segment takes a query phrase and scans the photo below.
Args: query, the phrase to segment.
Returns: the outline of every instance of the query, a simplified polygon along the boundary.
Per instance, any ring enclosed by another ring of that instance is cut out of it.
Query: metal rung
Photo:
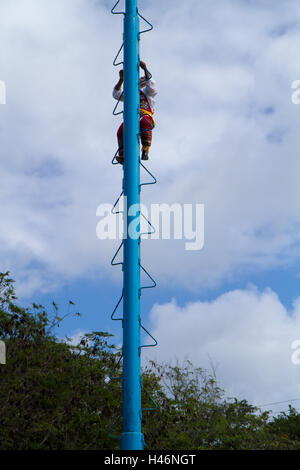
[[[122,64],[124,64],[124,62],[123,61],[118,63],[116,63],[116,61],[124,46],[124,44],[123,42],[113,62],[114,67],[115,66],[118,66]]]
[[[117,250],[111,261],[111,264],[112,266],[123,265],[123,261],[121,262],[116,263],[114,262],[116,257],[117,257],[118,254],[124,243],[124,240],[123,240]]]
[[[140,185],[140,189],[142,186],[155,184],[157,183],[157,179],[155,177],[146,167],[141,161],[140,159],[140,164],[144,169],[151,177],[153,181],[149,182],[141,183]]]
[[[139,132],[138,135],[141,135],[145,133],[153,130],[155,126],[153,125],[155,124],[151,124],[153,123],[149,121],[150,116],[146,114],[144,115],[143,116],[144,119],[145,117],[148,122],[152,127],[150,129],[146,129],[142,131]]]
[[[117,103],[114,108],[113,113],[114,116],[116,116],[124,113],[123,110],[117,113],[115,112],[120,102],[123,95],[123,91],[122,94],[121,94],[119,99],[118,99]]]
[[[155,281],[152,277],[141,264],[142,263],[139,263],[140,267],[153,283],[152,285],[148,286],[144,286],[140,287],[140,293],[143,289],[147,289],[156,287],[156,285],[157,285]]]
[[[119,422],[122,417],[122,415],[119,415],[117,419],[114,422],[109,431],[109,437],[113,439],[118,439],[118,441],[121,437],[119,434],[119,436],[112,434],[112,432],[115,428]]]
[[[154,342],[154,344],[149,344],[149,345],[147,344],[140,346],[140,349],[147,347],[156,347],[158,345],[158,341],[154,338],[146,328],[141,324],[140,327],[149,335]]]
[[[150,78],[146,78],[145,77],[144,82],[146,82],[152,79],[152,75],[150,71],[146,68],[147,73],[148,71],[149,77]]]
[[[123,323],[123,318],[114,318],[114,314],[115,315],[118,308],[120,304],[123,299],[123,292],[113,311],[111,315],[111,320],[116,321],[122,321]]]
[[[152,403],[153,403],[154,407],[150,408],[142,408],[142,411],[153,411],[158,409],[159,407],[158,405],[147,390],[143,387],[143,386],[142,384],[142,389],[148,396]]]
[[[109,376],[110,380],[121,380],[122,378],[122,376],[120,376],[114,377],[113,374],[118,367],[123,357],[123,353],[122,353],[116,365],[111,372]]]
[[[117,165],[120,164],[116,161],[115,163],[116,156],[118,155],[120,148],[120,146],[115,153],[113,158],[111,162],[113,165]]]
[[[122,213],[124,213],[124,211],[114,211],[115,208],[118,204],[120,200],[124,193],[124,191],[122,191],[122,192],[113,206],[112,210],[111,211],[112,214],[117,214],[115,215]]]
[[[146,22],[150,27],[149,29],[144,30],[140,32],[139,33],[140,36],[142,34],[150,31],[153,30],[153,25],[147,20],[138,12],[138,16]]]
[[[111,10],[111,13],[114,14],[121,14],[125,15],[125,12],[116,12],[114,11],[118,4],[119,4],[120,0],[118,0],[114,6]]]
[[[152,229],[152,231],[145,232],[141,232],[140,234],[140,238],[143,235],[150,235],[154,233],[156,233],[156,229],[155,228],[151,223],[145,216],[141,211],[140,214]]]

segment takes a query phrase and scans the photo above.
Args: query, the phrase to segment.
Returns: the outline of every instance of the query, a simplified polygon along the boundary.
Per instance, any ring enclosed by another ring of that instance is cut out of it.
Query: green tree
[[[1,409],[0,422],[0,449],[88,449],[111,448],[118,445],[107,436],[110,425],[120,411],[120,385],[116,382],[107,385],[107,378],[116,361],[113,347],[109,343],[109,335],[100,331],[84,336],[77,347],[58,340],[52,333],[54,327],[61,321],[55,304],[55,316],[51,320],[42,305],[33,305],[31,310],[17,306],[13,283],[8,273],[0,274],[0,313],[1,339],[5,341],[7,350],[7,364],[0,367],[0,405]]]
[[[180,366],[167,364],[161,365],[152,363],[150,369],[152,373],[152,393],[159,406],[155,417],[145,414],[144,419],[146,440],[150,442],[153,449],[187,449],[210,450],[267,449],[280,448],[284,442],[268,425],[269,416],[267,412],[262,413],[244,400],[228,400],[224,398],[224,391],[218,387],[215,376],[200,368],[195,368],[188,360]],[[148,383],[149,392],[151,389],[151,383]]]
[[[66,341],[59,340],[54,333],[55,329],[69,312],[61,316],[57,305],[53,303],[54,313],[51,317],[41,305],[33,304],[31,308],[23,308],[18,305],[13,282],[8,273],[0,273],[0,339],[5,341],[7,349],[7,364],[0,366],[0,449],[119,449],[119,441],[111,438],[109,431],[120,436],[122,421],[119,417],[121,410],[121,380],[108,379],[113,370],[113,376],[121,376],[122,372],[120,352],[112,345],[110,335],[105,332],[95,332],[83,336],[79,345],[75,346]],[[300,415],[291,407],[288,414],[283,413],[276,418],[270,418],[269,412],[262,412],[244,400],[226,399],[224,391],[218,387],[215,374],[194,366],[188,361],[180,365],[149,363],[145,366],[142,375],[143,430],[148,447],[152,449],[180,450],[213,449],[237,450],[256,449],[299,449]]]
[[[300,414],[290,404],[288,412],[281,412],[278,416],[273,418],[269,425],[271,430],[276,434],[281,436],[281,443],[283,448],[295,450],[300,450]]]

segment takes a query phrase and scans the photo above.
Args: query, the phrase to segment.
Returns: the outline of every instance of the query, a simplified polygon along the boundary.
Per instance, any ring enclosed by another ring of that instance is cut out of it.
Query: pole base
[[[134,432],[123,432],[121,436],[121,447],[120,445],[121,450],[143,450],[144,448],[143,441],[144,443],[143,435],[142,433]]]

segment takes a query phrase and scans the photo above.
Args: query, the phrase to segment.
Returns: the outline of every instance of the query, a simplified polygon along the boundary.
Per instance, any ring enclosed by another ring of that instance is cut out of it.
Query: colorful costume
[[[157,93],[156,85],[154,79],[149,79],[151,80],[146,81],[146,85],[140,91],[140,134],[143,150],[148,151],[151,145],[152,141],[152,130],[155,126],[154,116],[154,106],[155,104],[154,97]],[[123,158],[123,122],[118,130],[117,134],[119,151],[119,156]],[[121,90],[117,90],[114,87],[113,93],[113,97],[117,100],[123,101],[122,92]]]

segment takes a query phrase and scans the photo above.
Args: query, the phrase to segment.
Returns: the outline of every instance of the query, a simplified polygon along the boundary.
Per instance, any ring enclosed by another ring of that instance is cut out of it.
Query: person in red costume
[[[142,153],[141,160],[149,160],[149,151],[152,141],[152,130],[155,126],[154,116],[154,109],[155,103],[154,98],[157,94],[156,84],[148,71],[145,62],[140,61],[140,66],[144,72],[145,76],[140,79],[140,133],[142,148]],[[117,131],[118,145],[118,155],[115,159],[122,165],[124,160],[123,147],[123,122]],[[124,81],[124,71],[120,69],[119,76],[119,80],[113,90],[113,97],[117,100],[123,101],[123,93],[121,89]]]

